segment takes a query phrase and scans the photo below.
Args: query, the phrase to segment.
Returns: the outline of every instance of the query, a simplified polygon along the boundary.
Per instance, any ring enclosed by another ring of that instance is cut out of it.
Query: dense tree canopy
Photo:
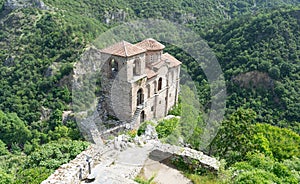
[[[300,181],[296,173],[300,171],[299,168],[296,168],[286,162],[279,162],[265,156],[264,154],[257,153],[255,154],[249,154],[246,159],[247,161],[235,163],[231,170],[236,174],[234,179],[233,177],[233,183],[237,184],[244,183],[263,183],[261,182],[268,183],[285,183],[296,184]],[[299,159],[294,157],[293,161],[299,164]]]
[[[257,116],[256,120],[269,123],[274,125],[292,128],[294,130],[299,133],[299,107],[300,97],[299,93],[300,89],[299,82],[299,54],[300,34],[299,13],[298,9],[293,10],[279,9],[266,14],[259,14],[256,16],[238,19],[234,20],[227,24],[223,24],[214,28],[211,32],[204,37],[209,41],[210,46],[214,49],[223,68],[227,81],[229,96],[227,105],[230,110],[242,106],[245,108],[251,108],[257,112]],[[239,74],[251,74],[248,72],[252,72],[252,76],[247,77]],[[249,85],[244,85],[246,80]]]
[[[285,128],[281,128],[266,124],[254,123],[255,113],[250,109],[239,109],[231,115],[228,119],[223,122],[223,125],[215,139],[211,145],[211,151],[220,156],[227,159],[228,163],[233,163],[237,160],[243,160],[248,153],[257,151],[262,153],[270,157],[280,161],[294,157],[300,157],[299,152],[300,154],[300,136],[296,133],[290,130]]]
[[[31,133],[30,131],[23,121],[19,119],[19,117],[14,113],[10,113],[6,114],[1,111],[0,112],[0,138],[4,143],[10,147],[11,147],[13,143],[16,143],[20,145],[24,145],[26,141],[28,141],[31,137]]]

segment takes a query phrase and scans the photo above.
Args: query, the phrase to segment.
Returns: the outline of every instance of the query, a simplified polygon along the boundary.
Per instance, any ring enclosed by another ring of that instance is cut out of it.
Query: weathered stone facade
[[[153,119],[159,119],[165,117],[167,113],[178,101],[180,68],[181,62],[169,54],[167,53],[162,53],[165,46],[153,39],[150,38],[136,44],[132,44],[125,41],[120,42],[104,49],[100,50],[103,64],[101,74],[102,93],[105,98],[103,107],[108,111],[108,114],[126,122],[131,123],[132,127],[136,127],[143,121]]]

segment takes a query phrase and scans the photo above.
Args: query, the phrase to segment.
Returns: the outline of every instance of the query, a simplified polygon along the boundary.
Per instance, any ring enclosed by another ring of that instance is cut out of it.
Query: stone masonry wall
[[[80,177],[85,178],[89,175],[88,164],[86,160],[86,155],[92,156],[93,158],[91,164],[92,169],[99,161],[99,155],[101,150],[99,150],[99,149],[96,145],[92,144],[86,150],[81,153],[74,159],[68,163],[61,166],[50,176],[49,176],[47,180],[43,181],[42,184],[78,184],[81,182]],[[80,172],[81,169],[81,174]]]

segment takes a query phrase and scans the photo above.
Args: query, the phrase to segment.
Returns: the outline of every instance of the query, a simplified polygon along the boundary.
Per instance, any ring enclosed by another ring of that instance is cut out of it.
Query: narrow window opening
[[[109,63],[110,76],[111,78],[115,78],[116,74],[117,76],[118,69],[118,65],[117,61],[116,61],[113,59],[111,59]]]
[[[140,59],[136,59],[135,61],[134,59],[133,66],[133,76],[137,76],[141,74],[141,60]]]
[[[111,61],[111,66],[112,68],[110,69],[114,72],[118,72],[118,66],[117,62],[113,59]]]
[[[136,76],[137,74],[136,69],[137,71],[136,66],[136,60],[133,64],[133,75]]]
[[[162,88],[162,78],[159,78],[158,83],[158,90],[159,92]]]
[[[145,112],[143,110],[140,115],[140,123],[144,122],[145,120]]]
[[[150,85],[148,83],[147,87],[147,91],[148,93],[147,98],[150,98],[150,91],[151,93],[150,89]]]

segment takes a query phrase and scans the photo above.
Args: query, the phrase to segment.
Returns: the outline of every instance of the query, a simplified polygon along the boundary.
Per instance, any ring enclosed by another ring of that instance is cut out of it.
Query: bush
[[[143,134],[143,132],[144,134],[147,126],[148,125],[150,125],[155,126],[153,122],[149,121],[146,121],[142,123],[139,128],[137,132],[138,137],[139,136]]]
[[[282,161],[286,159],[291,159],[293,156],[300,157],[300,136],[296,133],[290,130],[285,128],[281,128],[274,126],[266,124],[258,124],[260,123],[256,124],[254,128],[255,134],[256,135],[254,141],[255,148],[261,152],[267,155],[271,155],[276,159],[280,161]]]
[[[1,140],[0,141],[0,156],[4,155],[8,155],[9,153],[8,149],[7,148],[5,143]]]
[[[158,138],[164,138],[168,136],[175,130],[177,126],[179,121],[178,118],[172,118],[170,119],[161,121],[156,127],[157,135],[158,133]]]
[[[137,133],[137,131],[135,130],[131,130],[127,132],[127,135],[129,135],[129,137],[133,139],[134,138],[136,137]]]
[[[176,106],[171,109],[168,113],[170,115],[181,116],[182,111],[182,107],[181,103],[178,103]]]
[[[246,155],[247,161],[239,162],[235,163],[231,169],[233,171],[234,183],[262,183],[261,181],[265,181],[264,183],[298,183],[297,175],[290,170],[291,169],[287,162],[280,162],[276,161],[272,158],[268,157],[261,153],[255,153]],[[234,176],[239,173],[236,177]]]
[[[88,147],[88,143],[87,142],[77,141],[66,139],[58,139],[60,140],[50,142],[41,146],[31,153],[26,164],[27,168],[36,167],[44,167],[52,170],[57,168],[61,165],[64,164],[73,159],[82,151],[86,149]]]
[[[52,171],[44,167],[36,167],[34,168],[26,169],[20,172],[17,179],[17,184],[27,183],[34,184],[38,184],[47,179],[49,175]]]
[[[13,183],[13,177],[10,175],[1,170],[0,171],[0,183],[3,184],[8,184]]]
[[[4,112],[0,111],[0,139],[10,148],[15,142],[18,146],[20,145],[24,145],[31,137],[31,133],[27,125],[18,117],[16,113],[9,113],[5,114]]]

